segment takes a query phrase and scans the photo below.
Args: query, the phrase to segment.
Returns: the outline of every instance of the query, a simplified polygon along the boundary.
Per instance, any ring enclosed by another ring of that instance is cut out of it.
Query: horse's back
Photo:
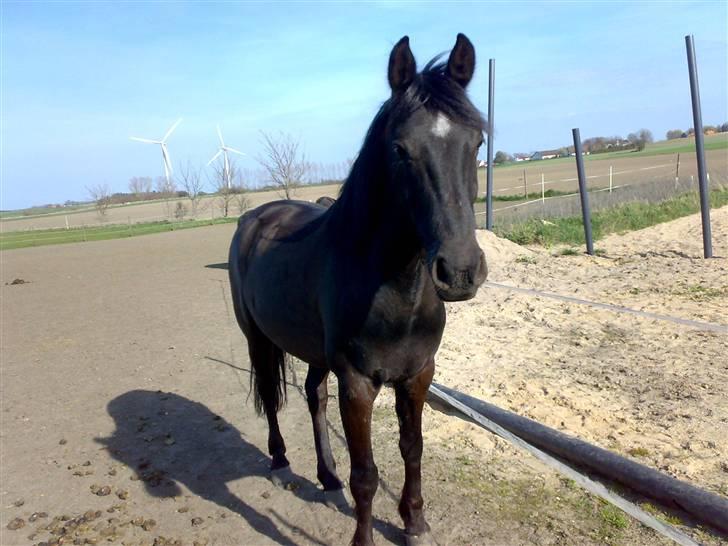
[[[318,309],[316,284],[322,264],[320,245],[316,237],[317,229],[326,211],[324,207],[303,201],[276,201],[256,208],[241,216],[230,247],[229,268],[231,287],[236,316],[244,332],[251,321],[281,348],[310,362],[312,358],[319,360],[321,356],[319,346],[313,351],[306,349],[301,335],[290,336],[290,332],[305,333],[311,339],[321,335],[317,326]]]

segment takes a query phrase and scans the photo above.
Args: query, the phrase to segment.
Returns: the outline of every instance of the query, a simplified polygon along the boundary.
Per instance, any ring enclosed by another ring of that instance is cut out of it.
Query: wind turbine
[[[171,186],[171,181],[172,167],[169,152],[167,148],[166,141],[182,120],[182,118],[180,118],[172,125],[161,140],[154,140],[136,137],[130,137],[131,140],[147,143],[158,144],[161,146],[166,180],[168,186]]]
[[[212,163],[222,154],[224,163],[223,166],[223,176],[227,189],[231,189],[230,170],[230,164],[228,154],[230,152],[242,155],[246,155],[244,153],[225,145],[219,124],[217,127],[217,131],[220,142],[220,147],[217,152],[208,163],[208,167]]]

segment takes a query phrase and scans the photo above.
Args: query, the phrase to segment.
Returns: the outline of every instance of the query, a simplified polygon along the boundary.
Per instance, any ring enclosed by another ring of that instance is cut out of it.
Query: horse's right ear
[[[397,43],[392,50],[389,60],[388,75],[388,80],[393,93],[398,93],[404,91],[412,82],[416,73],[416,61],[410,49],[408,36],[403,36]]]

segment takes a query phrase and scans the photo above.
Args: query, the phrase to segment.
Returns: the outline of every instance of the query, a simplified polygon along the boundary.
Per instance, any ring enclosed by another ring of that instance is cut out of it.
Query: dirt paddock
[[[50,543],[63,537],[66,544],[315,544],[347,544],[355,525],[351,516],[325,507],[318,491],[310,419],[300,390],[305,369],[295,361],[289,375],[288,404],[280,419],[297,483],[288,490],[275,488],[267,478],[266,429],[248,401],[248,363],[244,341],[233,321],[225,263],[232,224],[127,239],[16,250],[1,253],[2,335],[0,541],[3,545]],[[727,335],[486,287],[473,301],[451,306],[435,379],[724,495],[728,494],[728,348]],[[435,407],[425,407],[424,493],[429,521],[439,544],[668,544],[667,540],[585,493],[533,459],[482,430]],[[705,321],[724,323],[728,295],[728,208],[713,211],[714,260],[702,260],[698,216],[597,242],[604,257],[554,256],[547,250],[528,250],[481,232],[479,238],[488,256],[492,281]],[[401,525],[395,506],[404,474],[397,446],[392,394],[384,389],[375,408],[374,448],[381,479],[374,509],[378,544],[402,544]],[[347,477],[349,468],[334,399],[329,412],[340,475]],[[686,531],[710,545],[721,541],[697,526]]]

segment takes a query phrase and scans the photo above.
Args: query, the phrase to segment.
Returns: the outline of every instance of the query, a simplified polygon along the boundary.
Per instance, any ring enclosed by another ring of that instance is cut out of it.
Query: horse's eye
[[[394,151],[397,156],[400,160],[407,160],[409,159],[409,155],[406,150],[403,146],[397,143],[394,143],[393,148]]]

